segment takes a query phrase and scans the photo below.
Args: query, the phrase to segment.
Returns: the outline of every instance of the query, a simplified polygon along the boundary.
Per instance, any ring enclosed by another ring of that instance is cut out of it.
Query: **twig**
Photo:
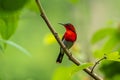
[[[91,72],[92,74],[95,68],[99,63],[105,59],[107,58],[105,56],[96,62],[95,63],[91,70]]]
[[[60,39],[57,33],[52,26],[50,22],[46,16],[42,7],[38,0],[36,0],[37,5],[41,14],[41,16],[45,22],[52,33],[59,44],[63,49],[65,52],[65,53],[72,62],[78,66],[80,65],[80,63],[77,59],[73,57],[69,51],[65,46],[61,40]],[[102,79],[95,74],[90,72],[92,71],[91,70],[87,68],[83,70],[96,80],[104,80]]]

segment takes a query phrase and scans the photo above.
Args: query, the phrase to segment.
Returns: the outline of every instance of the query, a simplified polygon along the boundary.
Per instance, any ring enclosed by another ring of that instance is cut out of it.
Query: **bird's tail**
[[[64,53],[60,52],[58,56],[56,61],[57,63],[61,63],[64,55]]]

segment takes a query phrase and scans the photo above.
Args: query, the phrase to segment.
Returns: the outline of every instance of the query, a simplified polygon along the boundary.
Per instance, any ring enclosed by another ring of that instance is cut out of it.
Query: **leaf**
[[[20,8],[21,10],[24,6],[29,0],[0,0],[0,33],[3,39],[7,40],[12,36],[16,29],[18,24],[19,16]]]
[[[0,16],[0,33],[3,39],[7,40],[13,35],[16,30],[18,24],[19,14],[20,13],[16,13],[14,14],[8,14],[7,16],[7,14]]]
[[[23,8],[28,1],[31,1],[29,0],[0,0],[0,13],[1,11],[4,12],[14,12],[19,10]]]
[[[9,40],[6,40],[0,39],[0,42],[2,42],[12,46],[16,48],[22,52],[26,55],[31,57],[31,54],[25,49],[19,45]]]
[[[117,50],[116,52],[109,53],[104,56],[108,57],[106,58],[107,60],[118,61],[120,62],[120,54]]]
[[[114,36],[111,36],[107,42],[103,45],[101,49],[95,51],[94,53],[95,57],[100,58],[102,58],[103,57],[105,53],[109,53],[114,51],[118,49],[116,48],[120,43],[119,39],[117,39],[117,37],[113,35]]]
[[[118,38],[114,36],[112,36],[104,45],[102,49],[102,50],[104,53],[108,52],[113,51],[116,46],[120,43],[120,40],[116,39]]]
[[[92,63],[86,63],[82,64],[80,66],[76,66],[76,65],[72,67],[72,69],[71,73],[74,74],[74,73],[84,69],[89,67],[93,65]]]
[[[72,76],[77,72],[84,69],[89,67],[93,65],[92,63],[86,63],[82,64],[79,66],[74,65],[69,67],[59,67],[55,72],[53,76],[53,80],[71,80]]]
[[[116,30],[113,28],[104,28],[106,29],[102,29],[96,32],[93,36],[91,40],[91,43],[94,44],[106,37],[111,36]]]

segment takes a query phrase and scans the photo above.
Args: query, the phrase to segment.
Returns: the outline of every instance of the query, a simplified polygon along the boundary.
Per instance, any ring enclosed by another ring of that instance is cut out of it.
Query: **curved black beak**
[[[64,26],[66,24],[61,23],[57,23]]]

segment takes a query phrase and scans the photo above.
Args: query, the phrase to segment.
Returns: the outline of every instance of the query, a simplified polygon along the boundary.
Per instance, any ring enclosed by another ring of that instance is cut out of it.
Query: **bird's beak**
[[[64,26],[66,24],[61,23],[57,23]]]

